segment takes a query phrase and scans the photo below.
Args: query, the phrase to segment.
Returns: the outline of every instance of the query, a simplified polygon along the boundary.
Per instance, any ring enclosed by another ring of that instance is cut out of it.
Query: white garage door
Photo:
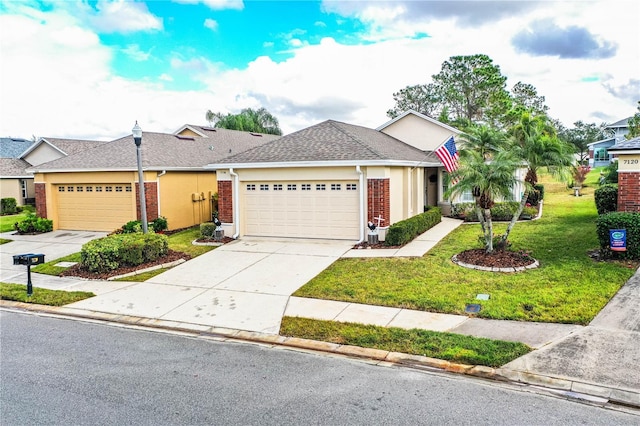
[[[243,202],[241,208],[244,212],[245,234],[259,236],[312,238],[343,239],[359,239],[359,194],[358,181],[282,181],[280,182],[246,182],[242,184]]]
[[[58,228],[70,230],[113,231],[126,223],[136,218],[134,195],[131,185],[120,184],[74,184],[56,185],[53,190],[57,197]]]

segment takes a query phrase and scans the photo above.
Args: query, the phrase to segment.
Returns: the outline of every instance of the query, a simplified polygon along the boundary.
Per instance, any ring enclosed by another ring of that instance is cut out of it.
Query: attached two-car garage
[[[294,181],[243,181],[241,187],[243,219],[245,235],[258,236],[309,238],[348,239],[359,239],[359,184],[357,180],[332,180],[314,181],[308,180]]]

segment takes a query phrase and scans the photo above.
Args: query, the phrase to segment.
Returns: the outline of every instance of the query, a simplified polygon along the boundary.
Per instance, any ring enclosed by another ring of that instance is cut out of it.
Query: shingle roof
[[[21,159],[15,158],[0,158],[0,177],[4,178],[17,177],[22,177],[33,176],[33,174],[25,171],[25,170],[32,165]]]
[[[259,134],[223,129],[211,129],[198,126],[191,126],[199,129],[207,137],[188,137],[162,133],[143,132],[141,148],[143,168],[156,170],[169,169],[185,169],[200,168],[209,163],[218,161],[225,157],[264,144],[280,136]],[[87,150],[34,167],[34,171],[85,170],[136,170],[137,164],[136,147],[131,134],[122,138],[106,143],[102,143],[93,149]]]
[[[234,163],[241,164],[252,163],[334,161],[349,160],[353,161],[382,160],[391,160],[417,162],[429,162],[440,163],[433,153],[426,153],[393,137],[373,129],[330,120],[318,124],[293,133],[259,147],[223,159],[219,164],[227,164]]]
[[[627,127],[628,127],[628,120],[632,117],[627,117],[627,118],[620,120],[614,123],[608,125],[606,128]]]
[[[62,151],[67,155],[71,155],[84,150],[92,149],[100,145],[109,142],[101,141],[84,140],[76,139],[72,139],[54,138],[46,137],[41,139],[43,139]]]
[[[636,137],[629,140],[625,140],[617,142],[617,143],[609,148],[608,147],[608,151],[624,150],[640,150],[640,137]]]
[[[18,138],[0,138],[0,158],[17,158],[33,144],[33,142],[29,140]]]

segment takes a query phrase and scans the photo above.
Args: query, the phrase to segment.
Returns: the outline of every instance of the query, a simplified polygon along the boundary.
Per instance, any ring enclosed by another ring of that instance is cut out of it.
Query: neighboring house
[[[224,159],[205,167],[217,172],[220,218],[228,233],[235,237],[246,235],[284,237],[363,240],[368,220],[376,223],[379,216],[383,219],[382,227],[424,212],[424,206],[444,205],[444,167],[433,151],[449,137],[459,135],[460,131],[414,111],[409,111],[375,129],[329,120],[285,136],[262,146]]]
[[[588,149],[589,167],[598,167],[607,166],[612,162],[615,157],[609,153],[609,149],[619,141],[623,141],[626,135],[629,131],[628,124],[629,117],[607,126],[605,130],[610,136],[604,139],[588,144]]]
[[[629,212],[640,212],[640,137],[636,137],[628,140],[623,140],[618,142],[608,150],[618,157],[618,211]]]
[[[107,143],[99,143],[92,148],[30,168],[35,175],[36,208],[39,215],[53,220],[54,229],[113,231],[127,222],[140,217],[136,147],[130,135]],[[186,125],[172,134],[143,132],[141,149],[148,221],[161,216],[166,216],[170,230],[187,227],[211,220],[213,195],[217,190],[215,174],[204,170],[203,165],[263,144],[279,137],[278,136]]]
[[[0,198],[14,198],[19,206],[27,204],[33,200],[34,193],[33,180],[33,175],[26,172],[26,168],[31,165],[20,158],[20,155],[34,143],[26,139],[16,138],[0,138]]]

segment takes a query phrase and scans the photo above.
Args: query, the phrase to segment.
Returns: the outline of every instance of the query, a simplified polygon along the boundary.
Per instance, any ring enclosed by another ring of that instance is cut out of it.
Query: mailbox
[[[28,253],[30,254],[13,255],[13,265],[38,265],[44,263],[44,254],[38,254]]]

